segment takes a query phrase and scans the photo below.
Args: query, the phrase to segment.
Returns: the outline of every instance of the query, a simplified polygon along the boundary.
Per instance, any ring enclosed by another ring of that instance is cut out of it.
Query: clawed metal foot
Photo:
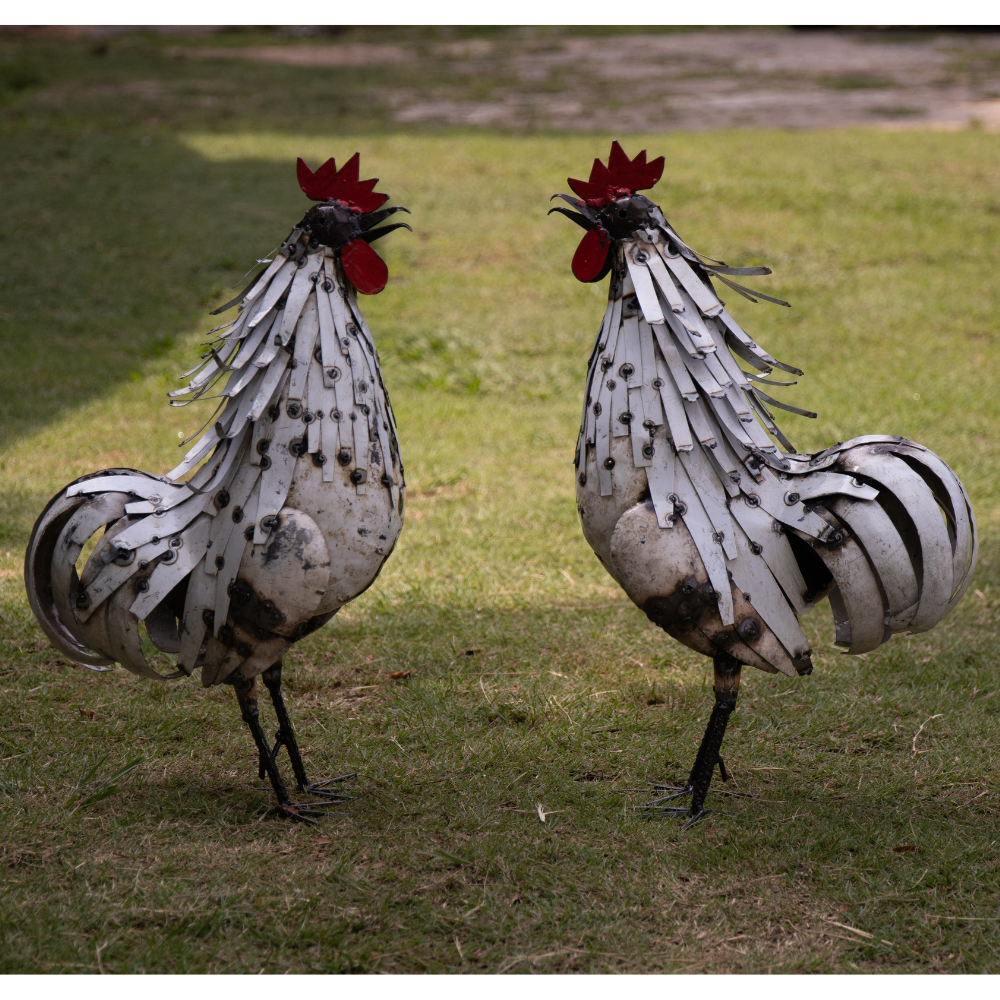
[[[324,801],[294,802],[289,801],[258,810],[258,816],[275,815],[313,825],[318,825],[318,818],[323,818],[326,814],[323,810],[330,807],[341,804],[341,799]]]
[[[259,815],[277,815],[315,825],[325,814],[323,810],[352,800],[353,796],[328,787],[356,777],[355,772],[318,782],[308,782],[292,726],[280,689],[281,667],[280,661],[263,673],[262,679],[269,692],[278,718],[279,726],[273,747],[269,743],[260,723],[258,706],[254,680],[233,679],[233,684],[244,720],[250,729],[258,750],[258,772],[261,779],[267,777],[278,800],[276,805],[259,811]],[[292,802],[277,765],[277,757],[282,746],[286,747],[300,793],[318,797],[321,801]]]
[[[336,802],[351,801],[356,797],[339,791],[331,790],[328,786],[357,779],[357,772],[351,772],[339,776],[310,783],[303,790],[306,794],[322,796],[332,796]]]
[[[655,783],[648,789],[641,790],[654,794],[654,798],[633,808],[647,818],[662,816],[683,816],[687,818],[681,829],[686,830],[711,811],[703,806],[717,765],[724,783],[729,778],[720,750],[729,718],[736,705],[742,664],[726,654],[721,654],[714,659],[715,677],[715,705],[686,785],[678,786]],[[692,796],[690,808],[663,805],[688,794]],[[752,793],[734,792],[716,789],[716,793],[736,797],[753,798]],[[671,794],[656,795],[657,791]]]

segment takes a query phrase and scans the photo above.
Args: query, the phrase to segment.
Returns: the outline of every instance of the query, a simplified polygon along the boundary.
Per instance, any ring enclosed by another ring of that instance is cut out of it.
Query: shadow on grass
[[[164,134],[145,145],[141,134],[92,134],[76,131],[6,135],[0,147],[0,168],[7,179],[0,214],[6,238],[0,241],[0,263],[5,285],[0,323],[0,347],[5,361],[0,372],[0,421],[8,444],[131,379],[138,379],[148,360],[169,352],[180,334],[204,322],[204,310],[230,286],[237,286],[259,253],[278,244],[303,208],[301,195],[288,181],[288,165],[269,163],[212,164]]]

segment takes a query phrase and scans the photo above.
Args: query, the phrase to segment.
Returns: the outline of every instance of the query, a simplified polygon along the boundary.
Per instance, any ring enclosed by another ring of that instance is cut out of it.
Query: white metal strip
[[[804,614],[808,609],[805,599],[807,586],[782,525],[760,506],[751,506],[744,497],[731,501],[730,512],[746,534],[753,546],[759,547],[761,555],[797,614]]]
[[[722,314],[723,307],[713,292],[708,289],[696,275],[686,260],[681,256],[673,257],[663,254],[667,266],[704,315],[712,317]]]
[[[693,446],[693,440],[683,401],[672,378],[667,370],[662,358],[657,358],[657,365],[660,395],[674,448],[680,451],[690,450]]]
[[[680,453],[679,458],[698,494],[717,534],[717,542],[721,544],[728,559],[735,559],[737,555],[732,521],[727,507],[728,493],[701,448],[695,448],[690,452]]]
[[[214,603],[214,633],[217,637],[221,629],[227,622],[230,600],[229,587],[237,578],[244,554],[250,542],[246,538],[243,530],[232,530],[227,539],[223,554],[223,566],[217,570]],[[258,520],[260,482],[256,481],[244,507],[247,513],[246,524],[253,524]]]
[[[271,402],[279,390],[287,371],[287,366],[290,359],[286,349],[281,347],[277,356],[268,368],[259,388],[254,396],[248,415],[251,421],[256,421]]]
[[[260,299],[256,307],[256,313],[253,318],[248,321],[247,327],[251,329],[260,324],[282,296],[292,281],[296,271],[296,264],[290,260],[286,260],[269,284],[266,291]]]
[[[631,415],[631,419],[628,425],[632,447],[633,463],[636,467],[646,467],[649,463],[649,459],[643,453],[643,449],[651,443],[648,431],[644,426],[645,416],[641,388],[633,388],[628,390],[628,404]]]
[[[748,598],[754,609],[761,617],[792,659],[804,653],[809,644],[792,608],[761,555],[755,554],[746,535],[739,527],[735,528],[738,557],[727,563],[735,584]]]
[[[301,317],[295,329],[295,343],[290,368],[288,399],[301,400],[305,391],[308,374],[314,361],[313,353],[319,329],[319,322],[315,296],[310,295],[303,307]]]
[[[644,263],[635,262],[632,255],[638,252],[644,255],[653,252],[651,248],[647,251],[641,249],[637,243],[630,247],[626,246],[624,256],[631,277],[642,314],[650,324],[664,324],[664,319],[649,270]]]
[[[673,382],[680,394],[687,400],[693,400],[699,397],[698,391],[682,361],[678,351],[666,330],[660,327],[652,328]]]
[[[169,563],[160,562],[148,579],[148,589],[139,595],[130,608],[131,612],[141,619],[145,618],[196,565],[204,556],[212,518],[203,514],[181,533],[182,547],[167,550],[176,553],[173,561]]]
[[[675,492],[686,509],[681,516],[690,533],[705,566],[714,589],[718,594],[718,607],[723,626],[734,625],[734,611],[724,552],[720,544],[715,539],[715,530],[699,498],[697,491],[691,483],[681,463],[675,464]]]
[[[278,335],[281,344],[288,344],[298,322],[306,302],[315,289],[315,276],[321,263],[314,255],[307,259],[295,275],[288,293],[282,322]]]
[[[669,496],[674,493],[675,479],[674,467],[677,460],[663,427],[657,429],[653,442],[654,450],[652,461],[646,468],[646,474],[652,500],[657,517],[657,523],[662,528],[673,528],[674,505]]]

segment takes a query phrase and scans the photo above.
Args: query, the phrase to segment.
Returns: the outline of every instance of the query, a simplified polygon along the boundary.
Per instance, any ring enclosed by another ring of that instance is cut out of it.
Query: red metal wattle
[[[572,268],[574,275],[582,282],[590,282],[595,280],[603,270],[607,259],[611,240],[607,232],[600,227],[587,232],[581,241],[573,257]]]
[[[357,291],[368,295],[380,293],[387,283],[388,275],[387,265],[363,239],[357,239],[345,245],[341,252],[341,260],[345,274]]]

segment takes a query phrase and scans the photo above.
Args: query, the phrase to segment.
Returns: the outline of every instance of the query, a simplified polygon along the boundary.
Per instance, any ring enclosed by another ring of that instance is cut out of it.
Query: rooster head
[[[358,291],[367,294],[376,294],[384,288],[388,277],[386,264],[371,247],[371,243],[393,230],[411,227],[404,223],[396,223],[376,229],[372,228],[396,212],[409,210],[400,206],[382,208],[389,196],[373,191],[379,179],[359,180],[360,153],[356,153],[338,170],[332,157],[314,172],[307,165],[301,157],[297,161],[297,176],[301,188],[308,197],[320,203],[312,207],[298,226],[318,245],[330,247],[340,259],[347,278]]]
[[[555,195],[573,206],[575,211],[560,207],[550,210],[566,215],[587,231],[574,254],[572,265],[574,275],[582,282],[596,282],[606,276],[612,265],[611,241],[625,238],[644,225],[665,224],[659,208],[651,201],[636,191],[650,188],[658,182],[663,173],[665,161],[663,156],[647,163],[645,150],[640,151],[631,161],[618,142],[613,141],[607,166],[595,158],[588,182],[571,178],[567,182],[578,197]]]

